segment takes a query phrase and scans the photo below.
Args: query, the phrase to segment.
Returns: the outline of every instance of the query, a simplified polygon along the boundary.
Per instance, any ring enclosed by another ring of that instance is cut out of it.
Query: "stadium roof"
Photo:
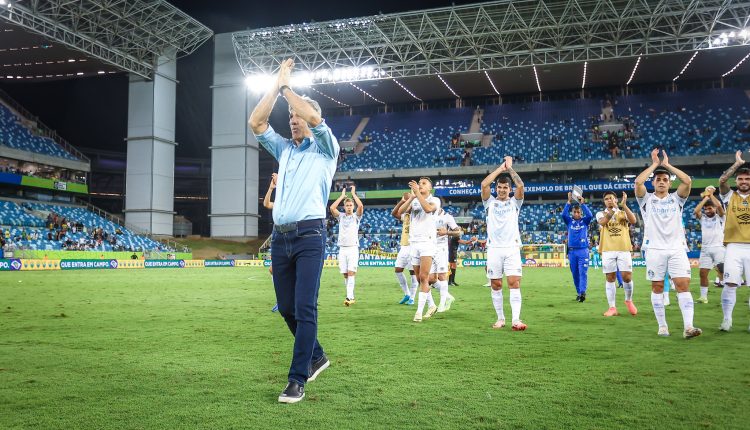
[[[158,57],[173,52],[177,55],[189,55],[213,35],[212,31],[165,1],[153,0],[64,1],[60,0],[0,0],[0,61],[2,68],[1,79],[45,80],[67,78],[122,71],[134,73],[147,78],[151,77]]]
[[[299,76],[298,85],[311,87],[313,95],[318,92],[328,97],[317,97],[328,106],[344,106],[486,96],[658,82],[700,79],[717,79],[730,73],[741,74],[750,72],[750,62],[742,62],[750,52],[750,3],[713,0],[616,1],[612,0],[514,1],[502,0],[469,5],[323,22],[298,24],[233,33],[238,62],[251,83],[265,82],[284,58],[294,58]]]

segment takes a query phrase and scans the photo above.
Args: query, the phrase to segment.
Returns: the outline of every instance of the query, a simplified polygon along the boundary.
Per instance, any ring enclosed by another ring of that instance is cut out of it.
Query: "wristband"
[[[284,93],[283,93],[285,89],[291,89],[290,87],[286,85],[282,85],[279,89],[279,95],[284,96]]]

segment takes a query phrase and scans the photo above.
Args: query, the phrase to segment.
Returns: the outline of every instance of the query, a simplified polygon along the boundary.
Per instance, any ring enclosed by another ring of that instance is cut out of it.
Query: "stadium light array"
[[[346,107],[350,107],[349,105],[339,101],[328,95],[321,92],[322,91],[316,90],[314,87],[310,87],[310,91],[311,90],[315,92],[340,105],[341,106]]]
[[[719,48],[734,45],[746,45],[750,36],[750,30],[746,29],[743,29],[738,31],[723,32],[714,36],[709,37],[708,44],[709,42],[709,48]]]
[[[456,92],[451,88],[440,74],[437,74],[438,77],[445,86],[445,87],[449,89],[449,90],[456,98],[460,98]]]
[[[587,73],[587,69],[588,61],[584,62],[583,76],[582,81],[581,89],[583,89],[585,88]]]
[[[494,83],[490,77],[487,71],[485,69],[484,73],[487,79],[491,85],[494,91],[497,95],[500,95],[500,93],[496,87]]]
[[[406,92],[412,97],[417,100],[421,102],[423,101],[422,99],[418,97],[412,92],[403,85],[397,80],[394,78],[392,78],[393,81]]]
[[[722,75],[722,79],[723,78],[734,72],[738,67],[742,64],[750,57],[750,53],[749,53],[741,59],[737,64],[728,71]]]
[[[673,82],[680,78],[687,69],[689,66],[693,61],[697,55],[699,51],[696,50],[688,61],[679,73],[678,75],[673,78]]]
[[[540,93],[542,92],[538,76],[538,74],[536,66],[533,66],[533,70],[537,88]]]
[[[630,85],[630,84],[634,78],[636,72],[641,60],[641,55],[639,55],[636,62],[634,67],[628,80],[626,84],[626,85]]]
[[[376,98],[366,91],[355,84],[351,82],[349,82],[349,84],[367,96],[373,100],[377,102],[385,105],[386,103]]]

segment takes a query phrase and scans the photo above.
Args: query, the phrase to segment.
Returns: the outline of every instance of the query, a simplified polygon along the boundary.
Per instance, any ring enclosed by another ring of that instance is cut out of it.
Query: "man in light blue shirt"
[[[303,399],[305,382],[314,380],[330,363],[317,339],[317,300],[325,252],[326,234],[325,220],[328,197],[339,154],[339,144],[322,118],[319,104],[310,98],[297,95],[289,86],[291,71],[294,65],[290,58],[281,64],[275,85],[260,101],[250,116],[249,123],[260,144],[279,162],[276,196],[273,209],[274,229],[271,248],[274,285],[279,311],[295,338],[292,362],[288,376],[288,384],[277,400],[283,403],[295,403]],[[279,95],[283,96],[289,104],[289,122],[292,138],[287,139],[276,133],[267,122]]]

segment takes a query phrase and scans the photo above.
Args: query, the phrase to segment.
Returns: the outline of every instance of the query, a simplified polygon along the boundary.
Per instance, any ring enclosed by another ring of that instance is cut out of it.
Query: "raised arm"
[[[568,192],[568,199],[564,207],[561,215],[563,220],[566,225],[570,225],[572,219],[569,214],[571,202],[572,200],[572,196],[570,192]]]
[[[730,187],[728,181],[735,173],[737,169],[745,163],[745,160],[742,159],[742,151],[738,150],[735,155],[735,163],[726,170],[721,176],[719,180],[719,190],[722,195],[726,194],[730,191]]]
[[[517,174],[512,167],[513,162],[512,157],[506,155],[505,159],[505,163],[508,171],[515,186],[514,197],[518,200],[524,200],[524,183],[518,174]]]
[[[427,200],[419,191],[419,186],[417,182],[412,180],[408,183],[413,193],[425,212],[429,213],[433,213],[437,209],[435,205],[427,201]]]
[[[483,201],[488,200],[491,195],[491,185],[497,178],[500,174],[507,170],[506,163],[504,162],[492,172],[483,179],[481,183],[481,197]]]
[[[630,209],[627,205],[627,193],[623,191],[622,196],[621,202],[620,203],[621,209],[625,212],[626,216],[627,219],[630,224],[634,224],[638,221],[635,215]]]
[[[401,214],[399,211],[401,207],[409,198],[410,194],[408,193],[404,193],[401,199],[397,203],[393,209],[390,215],[399,220],[401,220]]]
[[[416,198],[415,194],[411,191],[407,200],[403,202],[399,208],[398,215],[399,220],[400,216],[404,214],[410,210],[412,202]]]
[[[725,210],[723,205],[715,195],[713,190],[712,190],[709,195],[711,200],[714,205],[716,209],[717,214],[722,217],[725,215]]]
[[[706,193],[699,203],[697,205],[694,210],[693,214],[696,219],[700,220],[702,216],[702,209],[706,203],[710,200],[708,193]]]
[[[263,206],[268,209],[273,209],[274,204],[271,200],[271,195],[276,186],[277,182],[277,173],[273,173],[271,181],[270,181],[268,189],[263,201]]]
[[[582,209],[583,213],[583,217],[582,218],[585,224],[589,224],[592,220],[593,218],[593,214],[588,206],[584,203],[583,202],[583,198],[581,198],[580,201],[580,205]]]
[[[641,198],[646,195],[647,191],[645,183],[659,165],[660,164],[659,155],[659,149],[657,148],[651,151],[652,164],[643,171],[636,177],[635,182],[635,193],[636,197]]]
[[[364,206],[362,202],[356,193],[356,189],[355,185],[351,185],[351,191],[352,197],[357,206],[356,211],[356,213],[358,217],[362,217],[364,208]]]
[[[662,150],[663,156],[662,166],[667,169],[670,173],[674,174],[681,182],[677,189],[677,195],[684,199],[688,198],[691,190],[692,178],[684,172],[676,167],[671,165],[667,154],[664,150],[663,152]]]
[[[345,187],[342,191],[341,195],[329,206],[330,212],[334,218],[338,218],[340,214],[339,210],[338,212],[338,207],[343,200],[346,196],[346,189]]]

